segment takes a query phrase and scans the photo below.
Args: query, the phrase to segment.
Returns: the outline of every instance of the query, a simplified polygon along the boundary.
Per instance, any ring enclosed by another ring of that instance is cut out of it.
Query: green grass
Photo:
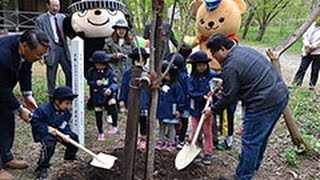
[[[291,35],[297,28],[298,27],[292,26],[285,26],[280,28],[279,26],[270,26],[268,27],[263,39],[260,41],[256,41],[255,39],[258,33],[258,26],[251,26],[247,35],[246,39],[241,39],[241,42],[245,44],[248,44],[254,46],[259,46],[271,48],[275,47],[279,45]],[[287,50],[291,53],[297,54],[301,53],[302,42],[301,38]],[[239,35],[240,39],[243,33],[242,28],[238,34],[238,37]]]

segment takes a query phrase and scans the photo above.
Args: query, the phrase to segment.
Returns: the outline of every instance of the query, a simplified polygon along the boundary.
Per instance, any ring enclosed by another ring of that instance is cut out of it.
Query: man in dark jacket
[[[4,168],[23,169],[28,167],[26,162],[15,159],[11,151],[14,139],[15,123],[15,117],[14,112],[18,112],[18,114],[24,121],[29,122],[30,118],[30,113],[37,108],[37,104],[34,98],[32,97],[31,84],[32,77],[31,76],[32,63],[42,58],[44,54],[46,54],[49,48],[49,41],[46,34],[32,30],[28,30],[21,35],[8,36],[0,38],[0,117],[0,179],[13,179],[12,175],[3,169]],[[13,92],[13,90],[18,81],[19,82],[21,91],[23,96],[26,107],[20,104]]]
[[[285,84],[279,75],[265,56],[253,49],[246,47],[242,47],[235,44],[224,35],[219,33],[214,35],[208,40],[207,45],[213,55],[219,62],[222,66],[222,71],[221,75],[223,80],[223,88],[221,98],[215,102],[212,106],[203,112],[209,114],[213,112],[218,112],[225,108],[237,99],[241,100],[245,107],[245,113],[243,123],[242,145],[239,164],[236,170],[236,174],[229,176],[221,176],[221,179],[236,179],[247,180],[251,179],[260,166],[269,137],[276,123],[287,104],[289,92]]]

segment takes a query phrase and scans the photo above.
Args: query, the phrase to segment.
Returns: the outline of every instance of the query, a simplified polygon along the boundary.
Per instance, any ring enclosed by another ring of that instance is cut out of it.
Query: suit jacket
[[[56,46],[55,43],[54,38],[54,31],[53,31],[50,19],[48,12],[42,14],[37,17],[35,25],[37,29],[39,29],[47,34],[49,38],[50,42],[50,50],[47,56],[44,57],[45,61],[47,65],[52,66],[55,62],[56,64],[56,58],[55,48],[52,48]],[[66,42],[66,37],[63,31],[63,21],[65,17],[65,15],[61,13],[57,13],[56,15],[58,23],[64,42],[64,48],[66,52],[68,58],[70,59],[70,53],[68,47],[67,40]]]
[[[19,81],[21,91],[31,91],[31,84],[32,64],[26,61],[22,61],[18,49],[21,35],[15,35],[11,36],[8,36],[0,38],[0,45],[1,43],[0,50],[0,108],[4,108],[14,110],[19,108],[20,104],[13,92],[15,86]]]

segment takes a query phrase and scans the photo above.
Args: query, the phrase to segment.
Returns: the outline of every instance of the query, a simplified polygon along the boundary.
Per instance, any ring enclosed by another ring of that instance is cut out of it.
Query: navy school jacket
[[[35,142],[52,141],[56,141],[54,137],[48,131],[48,127],[49,125],[53,127],[58,129],[61,132],[67,135],[71,135],[71,130],[69,124],[69,122],[71,118],[71,113],[67,110],[63,111],[55,109],[53,104],[51,103],[47,103],[42,105],[38,108],[36,110],[33,114],[31,122],[32,130],[33,137]]]
[[[200,76],[191,76],[190,79],[190,85],[188,91],[188,92],[190,96],[190,113],[193,117],[200,118],[201,114],[201,112],[204,108],[206,103],[206,99],[204,99],[204,96],[208,94],[210,90],[209,81],[214,77],[219,77],[218,73],[210,69],[208,73]]]
[[[93,67],[89,69],[87,77],[87,81],[88,85],[92,88],[93,92],[93,96],[94,104],[97,105],[105,105],[108,98],[113,97],[111,98],[116,98],[117,94],[118,85],[117,84],[116,75],[114,71],[108,68],[107,68],[103,70],[98,70],[94,67]],[[104,96],[104,92],[109,88],[110,88],[112,92],[111,96],[109,97]],[[102,80],[106,83],[101,86],[97,86],[96,81],[98,80]]]
[[[190,78],[188,74],[187,70],[180,70],[178,73],[178,80],[182,88],[184,95],[184,99],[182,100],[183,106],[183,110],[185,110],[189,111],[190,103],[190,96],[188,92],[188,91],[190,84]]]
[[[183,102],[184,98],[184,94],[181,86],[178,81],[177,83],[168,83],[164,85],[163,84],[161,88],[159,91],[158,103],[157,108],[157,119],[162,120],[164,119],[169,120],[176,121],[176,116],[175,114],[176,110],[183,114],[183,106],[184,106]],[[167,92],[164,91],[165,88],[162,87],[167,86]]]
[[[131,78],[132,70],[133,67],[129,67],[125,72],[122,79],[120,92],[119,101],[124,101],[125,103],[126,109],[128,104],[128,102],[127,104],[130,87],[129,84]],[[150,104],[150,98],[151,94],[150,89],[143,89],[141,92],[141,102],[140,109],[143,110],[149,110]],[[142,70],[145,72],[149,71],[145,68]]]

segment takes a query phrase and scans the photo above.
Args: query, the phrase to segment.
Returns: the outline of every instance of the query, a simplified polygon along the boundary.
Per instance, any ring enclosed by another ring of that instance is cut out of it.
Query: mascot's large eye
[[[81,17],[83,17],[87,14],[88,10],[80,10],[82,11],[78,12],[78,16]]]
[[[112,9],[107,9],[108,13],[113,16],[117,15],[117,12],[119,11]]]
[[[202,19],[200,19],[200,23],[203,24],[206,22]]]
[[[223,18],[225,17],[221,17],[219,20],[220,23],[223,23],[225,19]]]

